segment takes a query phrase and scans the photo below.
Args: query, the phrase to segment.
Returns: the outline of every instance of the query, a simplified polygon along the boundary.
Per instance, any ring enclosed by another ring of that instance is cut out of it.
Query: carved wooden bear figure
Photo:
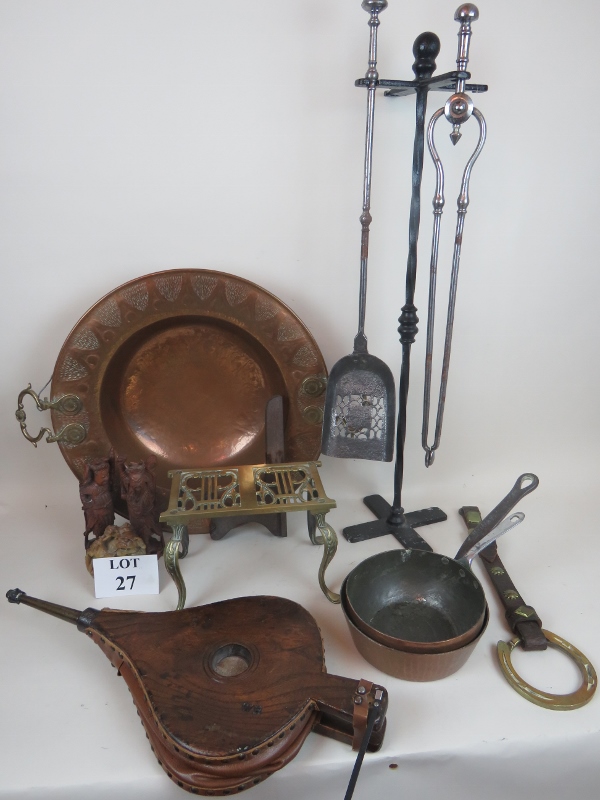
[[[127,504],[130,523],[134,533],[142,539],[146,545],[147,554],[162,554],[164,547],[164,540],[159,521],[159,511],[156,501],[156,486],[153,471],[156,464],[156,459],[152,457],[146,461],[128,462],[123,458],[118,458],[119,472],[121,483],[121,493]]]
[[[89,537],[92,533],[95,539],[99,538],[104,532],[107,526],[114,524],[114,510],[111,492],[110,469],[109,459],[96,459],[86,465],[83,479],[80,483],[79,488],[85,520],[84,538],[86,551],[90,543]]]

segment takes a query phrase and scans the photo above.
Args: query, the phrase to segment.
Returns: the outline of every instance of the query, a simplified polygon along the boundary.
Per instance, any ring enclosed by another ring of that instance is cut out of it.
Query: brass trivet
[[[307,511],[310,541],[316,545],[324,544],[324,551],[318,573],[319,586],[331,603],[340,603],[340,595],[332,592],[325,583],[325,571],[337,551],[337,535],[325,519],[327,512],[336,507],[336,502],[326,495],[317,469],[322,462],[307,461],[276,464],[262,464],[186,470],[172,470],[168,474],[172,481],[168,508],[159,518],[172,529],[173,534],[164,551],[165,564],[178,589],[178,611],[185,607],[186,591],[178,561],[187,555],[189,541],[188,526],[192,520],[209,519],[215,524],[222,517],[250,517],[261,523],[262,515],[278,514],[296,511]],[[315,531],[319,528],[320,536]]]

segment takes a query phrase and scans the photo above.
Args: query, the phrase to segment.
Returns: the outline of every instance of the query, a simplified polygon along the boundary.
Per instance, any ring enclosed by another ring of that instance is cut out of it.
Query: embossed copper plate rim
[[[103,421],[103,379],[119,353],[136,342],[143,348],[147,336],[159,326],[207,323],[238,335],[259,353],[266,353],[264,370],[279,373],[287,408],[285,436],[286,460],[316,460],[320,453],[321,425],[327,369],[317,343],[296,314],[273,294],[248,280],[226,273],[202,269],[183,269],[157,272],[129,281],[105,295],[81,317],[64,342],[53,370],[51,393],[53,400],[65,394],[76,394],[83,401],[83,410],[79,414],[67,416],[57,410],[52,410],[52,420],[56,430],[70,422],[80,423],[86,429],[86,437],[81,444],[59,443],[62,455],[78,479],[83,476],[86,463],[95,458],[106,457],[115,445]],[[166,503],[170,485],[165,472],[185,465],[166,459],[157,473],[157,484],[162,504]],[[123,409],[115,408],[115,420]],[[124,507],[116,509],[122,514]]]

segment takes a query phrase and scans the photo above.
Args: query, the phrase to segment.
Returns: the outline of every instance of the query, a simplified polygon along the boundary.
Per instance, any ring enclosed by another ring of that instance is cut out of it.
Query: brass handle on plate
[[[29,384],[27,388],[20,392],[18,398],[18,405],[15,415],[19,423],[23,436],[36,447],[38,442],[47,434],[47,443],[58,442],[74,445],[80,444],[86,438],[86,431],[83,425],[76,423],[69,423],[55,434],[50,428],[42,427],[36,436],[32,436],[27,430],[26,423],[26,415],[23,403],[24,398],[27,394],[33,398],[39,411],[51,409],[57,410],[66,415],[74,415],[80,413],[83,409],[83,404],[79,397],[70,393],[52,401],[46,398],[41,399]]]

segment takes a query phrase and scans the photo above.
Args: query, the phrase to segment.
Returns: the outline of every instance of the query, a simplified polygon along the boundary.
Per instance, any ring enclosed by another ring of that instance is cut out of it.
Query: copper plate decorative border
[[[53,373],[51,392],[52,400],[71,392],[80,397],[84,407],[79,415],[66,417],[57,410],[51,412],[55,430],[72,421],[79,423],[86,429],[86,439],[79,445],[58,443],[64,458],[76,476],[81,479],[86,464],[95,458],[107,456],[112,445],[102,423],[100,408],[100,393],[103,377],[112,357],[129,338],[146,327],[167,318],[198,316],[219,320],[240,329],[251,336],[267,350],[277,365],[288,393],[288,415],[285,434],[287,461],[316,460],[320,453],[324,392],[319,396],[305,394],[302,383],[311,376],[327,377],[327,369],[318,345],[299,318],[275,296],[248,280],[222,272],[199,269],[185,269],[153,273],[128,282],[110,292],[85,313],[69,334],[58,356]],[[170,486],[158,486],[162,498],[166,501]],[[182,465],[172,464],[169,468],[176,469]]]

